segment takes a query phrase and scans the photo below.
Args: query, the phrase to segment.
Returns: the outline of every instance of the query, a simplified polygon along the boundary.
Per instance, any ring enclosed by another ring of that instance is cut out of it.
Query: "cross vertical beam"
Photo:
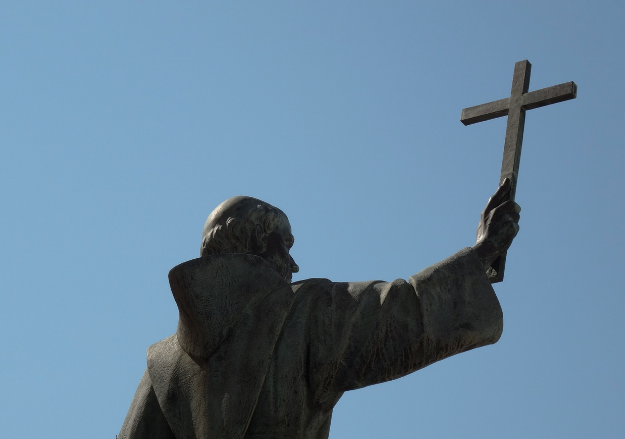
[[[524,60],[515,63],[510,97],[480,105],[463,109],[461,115],[461,121],[464,125],[468,125],[508,115],[501,172],[500,177],[500,184],[506,178],[510,178],[511,186],[509,199],[514,201],[517,185],[526,110],[532,109],[576,98],[577,86],[573,81],[545,88],[528,93],[531,69],[530,61]],[[505,266],[506,252],[494,262],[488,272],[492,284],[503,280]]]
[[[510,200],[515,200],[516,185],[518,178],[518,174],[525,121],[525,110],[522,106],[522,96],[528,92],[531,72],[531,64],[526,60],[515,63],[510,99],[509,97],[508,115],[500,180],[500,184],[507,177],[511,179]]]

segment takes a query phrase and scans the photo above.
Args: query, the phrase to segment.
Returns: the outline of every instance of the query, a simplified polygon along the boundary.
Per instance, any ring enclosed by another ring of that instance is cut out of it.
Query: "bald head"
[[[207,256],[226,253],[240,253],[257,255],[266,259],[281,276],[290,281],[292,272],[297,272],[299,269],[289,254],[289,250],[294,241],[288,219],[281,210],[261,200],[245,196],[237,196],[229,199],[220,204],[209,216],[204,226],[201,250],[201,256]]]

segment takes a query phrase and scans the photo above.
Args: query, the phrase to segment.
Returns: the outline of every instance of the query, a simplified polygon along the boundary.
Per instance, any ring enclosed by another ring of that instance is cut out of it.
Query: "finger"
[[[505,178],[497,190],[489,200],[485,209],[483,213],[488,214],[492,210],[501,204],[508,199],[510,192],[511,187],[511,183],[509,178]]]
[[[516,202],[509,200],[507,200],[495,208],[498,210],[503,211],[509,213],[513,212],[515,213],[519,213],[521,212],[521,208]]]
[[[520,228],[517,222],[510,222],[507,228],[507,233],[509,241],[507,244],[508,249],[513,240],[519,232]]]
[[[520,218],[520,213],[521,209],[519,205],[512,201],[506,201],[500,205],[495,208],[492,213],[491,217],[495,219],[500,220],[506,216],[508,216],[518,222]]]
[[[493,222],[494,221],[500,223],[502,223],[510,221],[518,223],[520,219],[520,215],[518,213],[514,212],[509,212],[495,211],[491,217]]]
[[[516,236],[519,231],[519,226],[516,222],[508,221],[503,226],[500,232],[497,236],[494,241],[494,245],[498,248],[502,250],[507,250]]]
[[[512,215],[509,214],[504,217],[504,220],[506,224],[507,228],[511,228],[512,230],[512,237],[516,236],[519,230],[519,226],[518,221],[514,219]]]
[[[512,213],[510,214],[508,214],[504,217],[506,221],[507,222],[513,225],[517,230],[518,232],[518,220],[519,222],[518,214]]]

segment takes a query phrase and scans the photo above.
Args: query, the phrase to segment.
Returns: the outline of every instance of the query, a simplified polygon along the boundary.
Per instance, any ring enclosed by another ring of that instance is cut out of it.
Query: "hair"
[[[204,231],[200,255],[205,256],[228,253],[260,254],[266,250],[266,236],[273,232],[282,219],[287,216],[281,210],[259,200],[248,198],[245,202],[250,204],[250,208],[244,210],[235,216],[228,216],[225,220],[217,218],[212,221],[209,216],[210,225],[207,221],[208,228]],[[254,203],[250,203],[253,199]]]

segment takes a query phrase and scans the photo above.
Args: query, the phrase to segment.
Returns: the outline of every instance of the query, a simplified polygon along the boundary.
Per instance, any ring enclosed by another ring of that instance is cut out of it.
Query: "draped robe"
[[[120,433],[119,439],[328,439],[333,408],[344,392],[398,378],[455,354],[497,342],[504,324],[501,308],[480,261],[469,247],[447,259],[412,276],[409,281],[337,283],[324,279],[311,279],[289,284],[279,277],[262,258],[250,255],[228,254],[194,259],[174,267],[169,274],[171,289],[181,313],[176,334],[148,348],[148,364]]]

